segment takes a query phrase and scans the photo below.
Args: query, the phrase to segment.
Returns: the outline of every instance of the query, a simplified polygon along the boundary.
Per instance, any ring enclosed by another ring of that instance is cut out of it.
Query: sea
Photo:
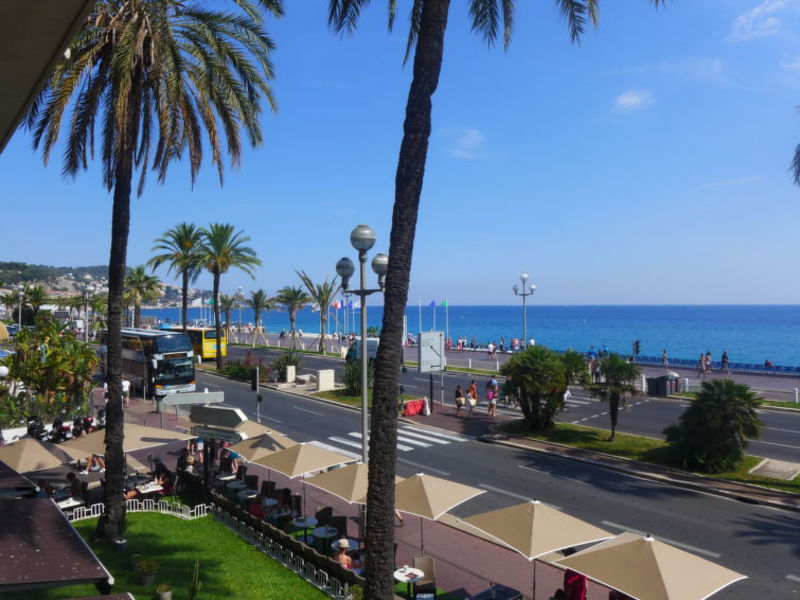
[[[704,305],[538,306],[527,306],[527,335],[540,344],[559,350],[573,349],[581,351],[606,347],[612,351],[630,355],[633,339],[641,340],[641,355],[660,357],[664,349],[671,358],[695,359],[702,353],[711,352],[714,361],[727,349],[730,361],[763,364],[766,359],[780,366],[800,366],[800,305]],[[463,336],[481,346],[504,339],[507,347],[512,338],[522,338],[522,306],[433,306],[407,306],[406,313],[408,333],[416,335],[418,331],[441,330],[454,340]],[[360,310],[332,310],[325,330],[346,332],[359,330]],[[287,312],[271,311],[262,316],[263,324],[270,334],[289,329],[289,318]],[[319,313],[307,308],[298,313],[297,326],[305,333],[319,333]],[[181,309],[175,308],[143,309],[142,314],[155,316],[164,321],[179,322]],[[367,326],[381,327],[382,306],[367,306]],[[253,311],[244,307],[231,315],[233,322],[253,323]],[[189,319],[214,319],[206,308],[189,308]]]

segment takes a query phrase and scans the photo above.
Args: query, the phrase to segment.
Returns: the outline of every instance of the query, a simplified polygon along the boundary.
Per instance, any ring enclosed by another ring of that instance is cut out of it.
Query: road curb
[[[719,496],[750,504],[756,504],[789,511],[800,512],[800,506],[754,497],[742,493],[726,490],[710,485],[675,479],[668,476],[623,466],[606,463],[602,461],[583,456],[575,456],[513,441],[513,439],[501,439],[495,434],[489,434],[476,438],[482,442],[560,457],[637,477]],[[748,487],[756,491],[777,491],[751,484],[734,482],[738,485]],[[712,483],[719,480],[712,477],[707,477],[708,482]],[[626,460],[615,456],[614,460]],[[553,442],[547,442],[556,445],[561,445]],[[573,448],[568,445],[563,448]]]

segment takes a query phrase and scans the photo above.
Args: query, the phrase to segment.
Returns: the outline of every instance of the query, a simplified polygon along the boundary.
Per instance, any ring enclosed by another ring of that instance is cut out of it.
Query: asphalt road
[[[800,463],[800,411],[796,413],[766,409],[760,411],[760,416],[765,425],[761,439],[749,442],[747,453],[760,457]],[[633,434],[663,439],[662,431],[667,426],[675,424],[688,403],[680,400],[657,397],[638,397],[630,400],[628,407],[620,411],[618,431]],[[568,403],[568,412],[560,414],[559,421],[607,429],[611,428],[606,405],[579,390],[575,390]],[[489,377],[458,373],[446,372],[434,375],[434,398],[438,404],[444,397],[446,405],[451,406],[456,385],[461,384],[463,389],[475,378],[480,393]],[[313,373],[317,370],[335,368],[337,379],[341,381],[342,361],[334,358],[309,355],[304,355],[299,374]],[[409,368],[408,372],[402,375],[402,383],[406,393],[430,397],[430,376]],[[266,363],[274,360],[280,352],[274,350],[256,349],[251,351],[255,357],[262,358]],[[231,359],[243,359],[248,349],[233,345],[229,350]],[[518,410],[499,407],[499,415],[518,419]]]
[[[703,557],[749,575],[749,579],[731,586],[713,597],[740,600],[762,597],[775,598],[792,598],[800,596],[800,514],[751,505],[628,476],[560,458],[480,443],[462,434],[401,424],[397,469],[398,475],[407,476],[422,471],[485,489],[486,493],[452,511],[463,516],[517,503],[523,499],[536,498],[612,532],[626,530],[649,533]],[[343,451],[358,453],[359,412],[349,409],[272,390],[265,390],[261,408],[262,420],[300,441],[313,441]],[[241,407],[250,418],[255,418],[255,401],[248,385],[201,373],[197,376],[201,385],[225,391],[227,405]]]

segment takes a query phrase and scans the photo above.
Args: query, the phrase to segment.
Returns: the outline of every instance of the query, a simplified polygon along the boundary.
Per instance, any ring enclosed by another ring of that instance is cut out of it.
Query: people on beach
[[[668,367],[668,357],[666,349],[665,348],[662,352],[662,365],[666,370]]]
[[[723,351],[721,359],[721,364],[722,372],[727,373],[725,374],[730,373],[729,363],[729,359],[728,355],[727,350],[723,350]]]

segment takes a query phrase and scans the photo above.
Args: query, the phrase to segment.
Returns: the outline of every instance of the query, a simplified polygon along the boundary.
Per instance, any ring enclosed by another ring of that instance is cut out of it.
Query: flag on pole
[[[357,300],[353,303],[352,304],[352,308],[355,309],[360,309],[360,302],[361,301]]]
[[[340,302],[336,301],[334,302],[333,302],[332,306],[335,310],[339,310],[339,309],[341,306]]]
[[[442,307],[448,307],[448,302],[446,298],[441,304]]]
[[[320,305],[316,302],[311,305],[311,311],[314,312],[319,312],[321,309]]]
[[[350,301],[349,302],[347,306],[348,309],[352,309],[353,307],[353,302],[352,300]]]
[[[434,300],[432,300],[429,305],[431,307],[435,307],[436,305],[436,301]]]

